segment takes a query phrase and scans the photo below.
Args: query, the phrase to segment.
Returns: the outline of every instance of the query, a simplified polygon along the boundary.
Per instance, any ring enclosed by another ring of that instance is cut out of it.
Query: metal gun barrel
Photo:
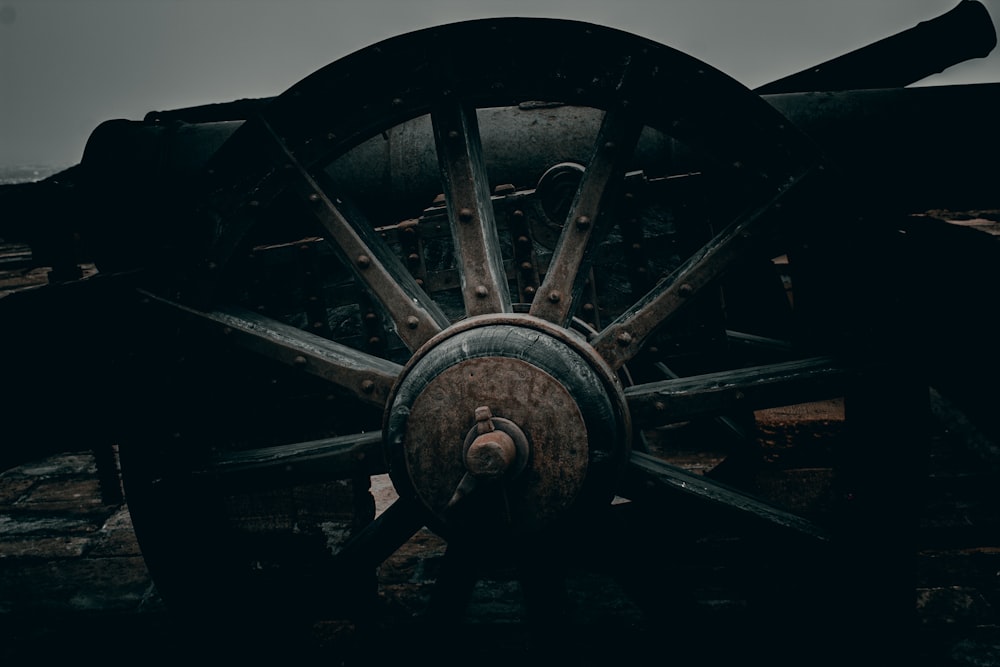
[[[911,28],[833,59],[779,79],[754,89],[760,95],[810,91],[829,91],[903,87],[964,61],[987,56],[997,44],[996,31],[989,13],[981,3],[973,0],[962,0],[959,5],[938,17],[922,22]]]

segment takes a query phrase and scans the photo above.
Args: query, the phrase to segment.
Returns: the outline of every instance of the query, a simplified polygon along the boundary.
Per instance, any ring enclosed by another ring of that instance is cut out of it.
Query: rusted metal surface
[[[763,99],[704,64],[674,50],[616,30],[560,20],[500,19],[431,28],[376,44],[323,69],[263,106],[212,155],[198,186],[170,211],[177,223],[140,230],[153,247],[141,260],[129,256],[127,243],[108,252],[108,267],[136,262],[145,270],[120,290],[149,308],[117,314],[114,330],[128,353],[112,382],[122,406],[122,462],[137,533],[166,598],[200,624],[224,615],[248,641],[282,609],[306,620],[338,613],[372,623],[377,567],[427,527],[448,544],[429,618],[456,619],[490,558],[519,568],[528,616],[559,613],[570,545],[595,525],[621,538],[615,518],[632,516],[633,539],[647,547],[684,522],[686,502],[723,512],[766,536],[788,533],[770,551],[842,581],[873,580],[905,554],[881,537],[879,556],[865,563],[862,546],[913,491],[911,459],[891,484],[859,465],[865,448],[882,447],[881,470],[919,438],[924,379],[906,369],[911,347],[888,345],[899,308],[863,288],[869,256],[844,236],[861,230],[855,208],[889,210],[824,157],[817,141]],[[866,435],[838,452],[797,442],[788,450],[813,465],[822,490],[784,505],[780,494],[759,494],[779,455],[753,426],[760,410],[842,395]],[[793,600],[823,614],[816,637],[860,628],[831,611],[856,600],[822,580],[812,593],[790,584],[754,601],[755,609],[775,612]],[[406,198],[369,210],[370,198],[397,199],[379,188],[395,149],[384,142],[404,125],[413,158]],[[399,498],[376,518],[370,475],[387,471]],[[901,225],[890,220],[867,237],[879,250],[896,250]],[[871,597],[865,619],[899,607],[897,579],[889,595]],[[704,475],[677,464],[695,441]],[[508,136],[505,126],[541,117],[551,124]],[[880,417],[878,385],[893,388],[892,411]],[[344,166],[370,149],[377,157],[370,170]],[[525,150],[520,144],[556,128],[555,137]],[[789,603],[782,620],[795,624],[801,606]],[[134,206],[124,206],[111,231],[134,216]],[[466,43],[475,43],[483,58],[463,58]],[[629,566],[659,548],[628,553]],[[788,109],[814,100],[782,96]],[[584,156],[567,155],[566,133]],[[416,174],[430,163],[432,187]]]
[[[389,451],[391,477],[402,495],[419,499],[445,531],[469,532],[472,520],[476,534],[488,528],[501,534],[535,533],[568,513],[582,495],[609,498],[616,470],[620,471],[628,445],[623,400],[616,382],[579,341],[568,345],[569,336],[539,320],[516,315],[476,317],[435,340],[408,365],[386,410],[385,438]],[[502,468],[512,473],[487,481],[468,453],[484,438],[492,440],[499,431],[509,441]],[[477,419],[487,407],[494,430],[478,433],[488,419]]]

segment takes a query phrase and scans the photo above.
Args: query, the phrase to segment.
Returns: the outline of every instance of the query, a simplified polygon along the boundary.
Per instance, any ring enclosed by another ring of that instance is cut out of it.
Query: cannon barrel
[[[988,55],[997,44],[996,30],[986,9],[981,3],[971,0],[962,0],[959,5],[938,17],[922,22],[911,28],[838,57],[771,82],[754,90],[760,94],[900,87],[914,83],[958,63]]]
[[[762,97],[813,139],[833,161],[860,180],[872,183],[902,212],[923,211],[930,207],[963,210],[995,206],[996,183],[1000,181],[1000,164],[989,157],[1000,153],[1000,134],[994,121],[1000,102],[1000,84],[792,93]],[[81,166],[104,175],[99,180],[117,188],[135,178],[165,192],[194,176],[215,150],[241,123],[237,121],[196,124],[174,123],[162,125],[120,120],[107,122],[92,133]],[[405,217],[425,207],[438,192],[437,166],[429,119],[418,117],[364,143],[328,167],[335,182],[373,215],[391,220]],[[486,109],[480,113],[484,147],[494,184],[512,183],[526,188],[534,185],[524,177],[537,178],[550,166],[551,155],[560,155],[564,161],[584,163],[601,116],[598,111],[569,106],[534,108],[529,106]],[[682,146],[654,131],[646,130],[636,152],[634,167],[656,173],[679,173],[696,168]]]

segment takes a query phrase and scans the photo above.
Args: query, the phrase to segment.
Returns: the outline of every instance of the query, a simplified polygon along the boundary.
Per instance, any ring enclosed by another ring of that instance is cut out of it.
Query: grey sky
[[[440,23],[491,16],[546,16],[577,19],[621,28],[664,43],[696,56],[752,87],[828,59],[941,14],[959,4],[954,0],[292,0],[0,0],[0,166],[17,164],[68,165],[78,162],[89,134],[100,122],[112,118],[141,119],[146,111],[277,94],[325,64],[362,47],[394,35]],[[937,84],[1000,81],[1000,52],[989,58],[966,63],[926,81]],[[984,0],[995,21],[1000,20],[1000,0]]]

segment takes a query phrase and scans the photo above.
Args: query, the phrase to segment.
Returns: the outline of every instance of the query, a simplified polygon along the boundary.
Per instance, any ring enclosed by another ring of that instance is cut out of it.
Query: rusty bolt
[[[512,216],[519,219],[524,217],[524,213],[523,210],[519,209],[514,209],[516,210],[512,211]]]
[[[319,194],[315,193],[311,193],[308,195],[308,199],[313,202],[316,202],[320,200],[320,198]]]
[[[459,221],[466,223],[471,222],[473,218],[473,210],[467,207],[465,207],[459,210]]]
[[[557,303],[561,301],[562,296],[560,292],[554,290],[549,293],[547,297],[551,303]]]
[[[575,222],[578,229],[584,230],[589,228],[591,224],[591,220],[589,216],[583,215],[577,217]]]
[[[524,235],[521,235],[516,239],[518,244],[523,245],[527,245],[531,243],[530,238]]]
[[[301,355],[297,355],[293,360],[293,364],[298,367],[304,367],[307,363],[307,359]]]
[[[495,478],[501,476],[515,461],[517,452],[515,444],[511,436],[501,430],[497,430],[492,420],[492,414],[489,406],[480,406],[475,409],[477,436],[465,453],[464,462],[472,477],[483,478]]]
[[[536,290],[537,289],[533,286],[529,285],[524,288],[524,293],[530,297],[531,296],[535,294]]]
[[[371,260],[369,256],[362,254],[357,257],[356,261],[358,266],[364,269],[368,268],[371,264]]]
[[[407,317],[406,322],[408,328],[412,329],[416,329],[419,324],[419,319],[415,316],[412,315]]]
[[[486,298],[489,294],[488,290],[484,285],[480,285],[475,288],[475,295],[479,298]]]
[[[418,253],[410,253],[407,258],[410,263],[413,264],[418,264],[420,260],[420,257]]]
[[[381,342],[380,338],[376,336],[374,336],[369,338],[368,343],[372,346],[376,346],[380,344]]]
[[[691,285],[687,283],[684,283],[679,286],[679,294],[685,297],[690,296],[694,291]]]
[[[617,335],[616,340],[617,344],[622,347],[627,347],[632,343],[633,339],[632,335],[627,332],[622,332]]]
[[[529,261],[525,261],[520,264],[520,268],[526,272],[530,272],[533,268],[533,264]]]
[[[369,394],[373,392],[375,388],[375,382],[369,379],[367,379],[362,381],[361,385],[361,389],[364,393]]]
[[[585,312],[592,312],[594,309],[594,305],[591,303],[584,303],[582,307]]]

